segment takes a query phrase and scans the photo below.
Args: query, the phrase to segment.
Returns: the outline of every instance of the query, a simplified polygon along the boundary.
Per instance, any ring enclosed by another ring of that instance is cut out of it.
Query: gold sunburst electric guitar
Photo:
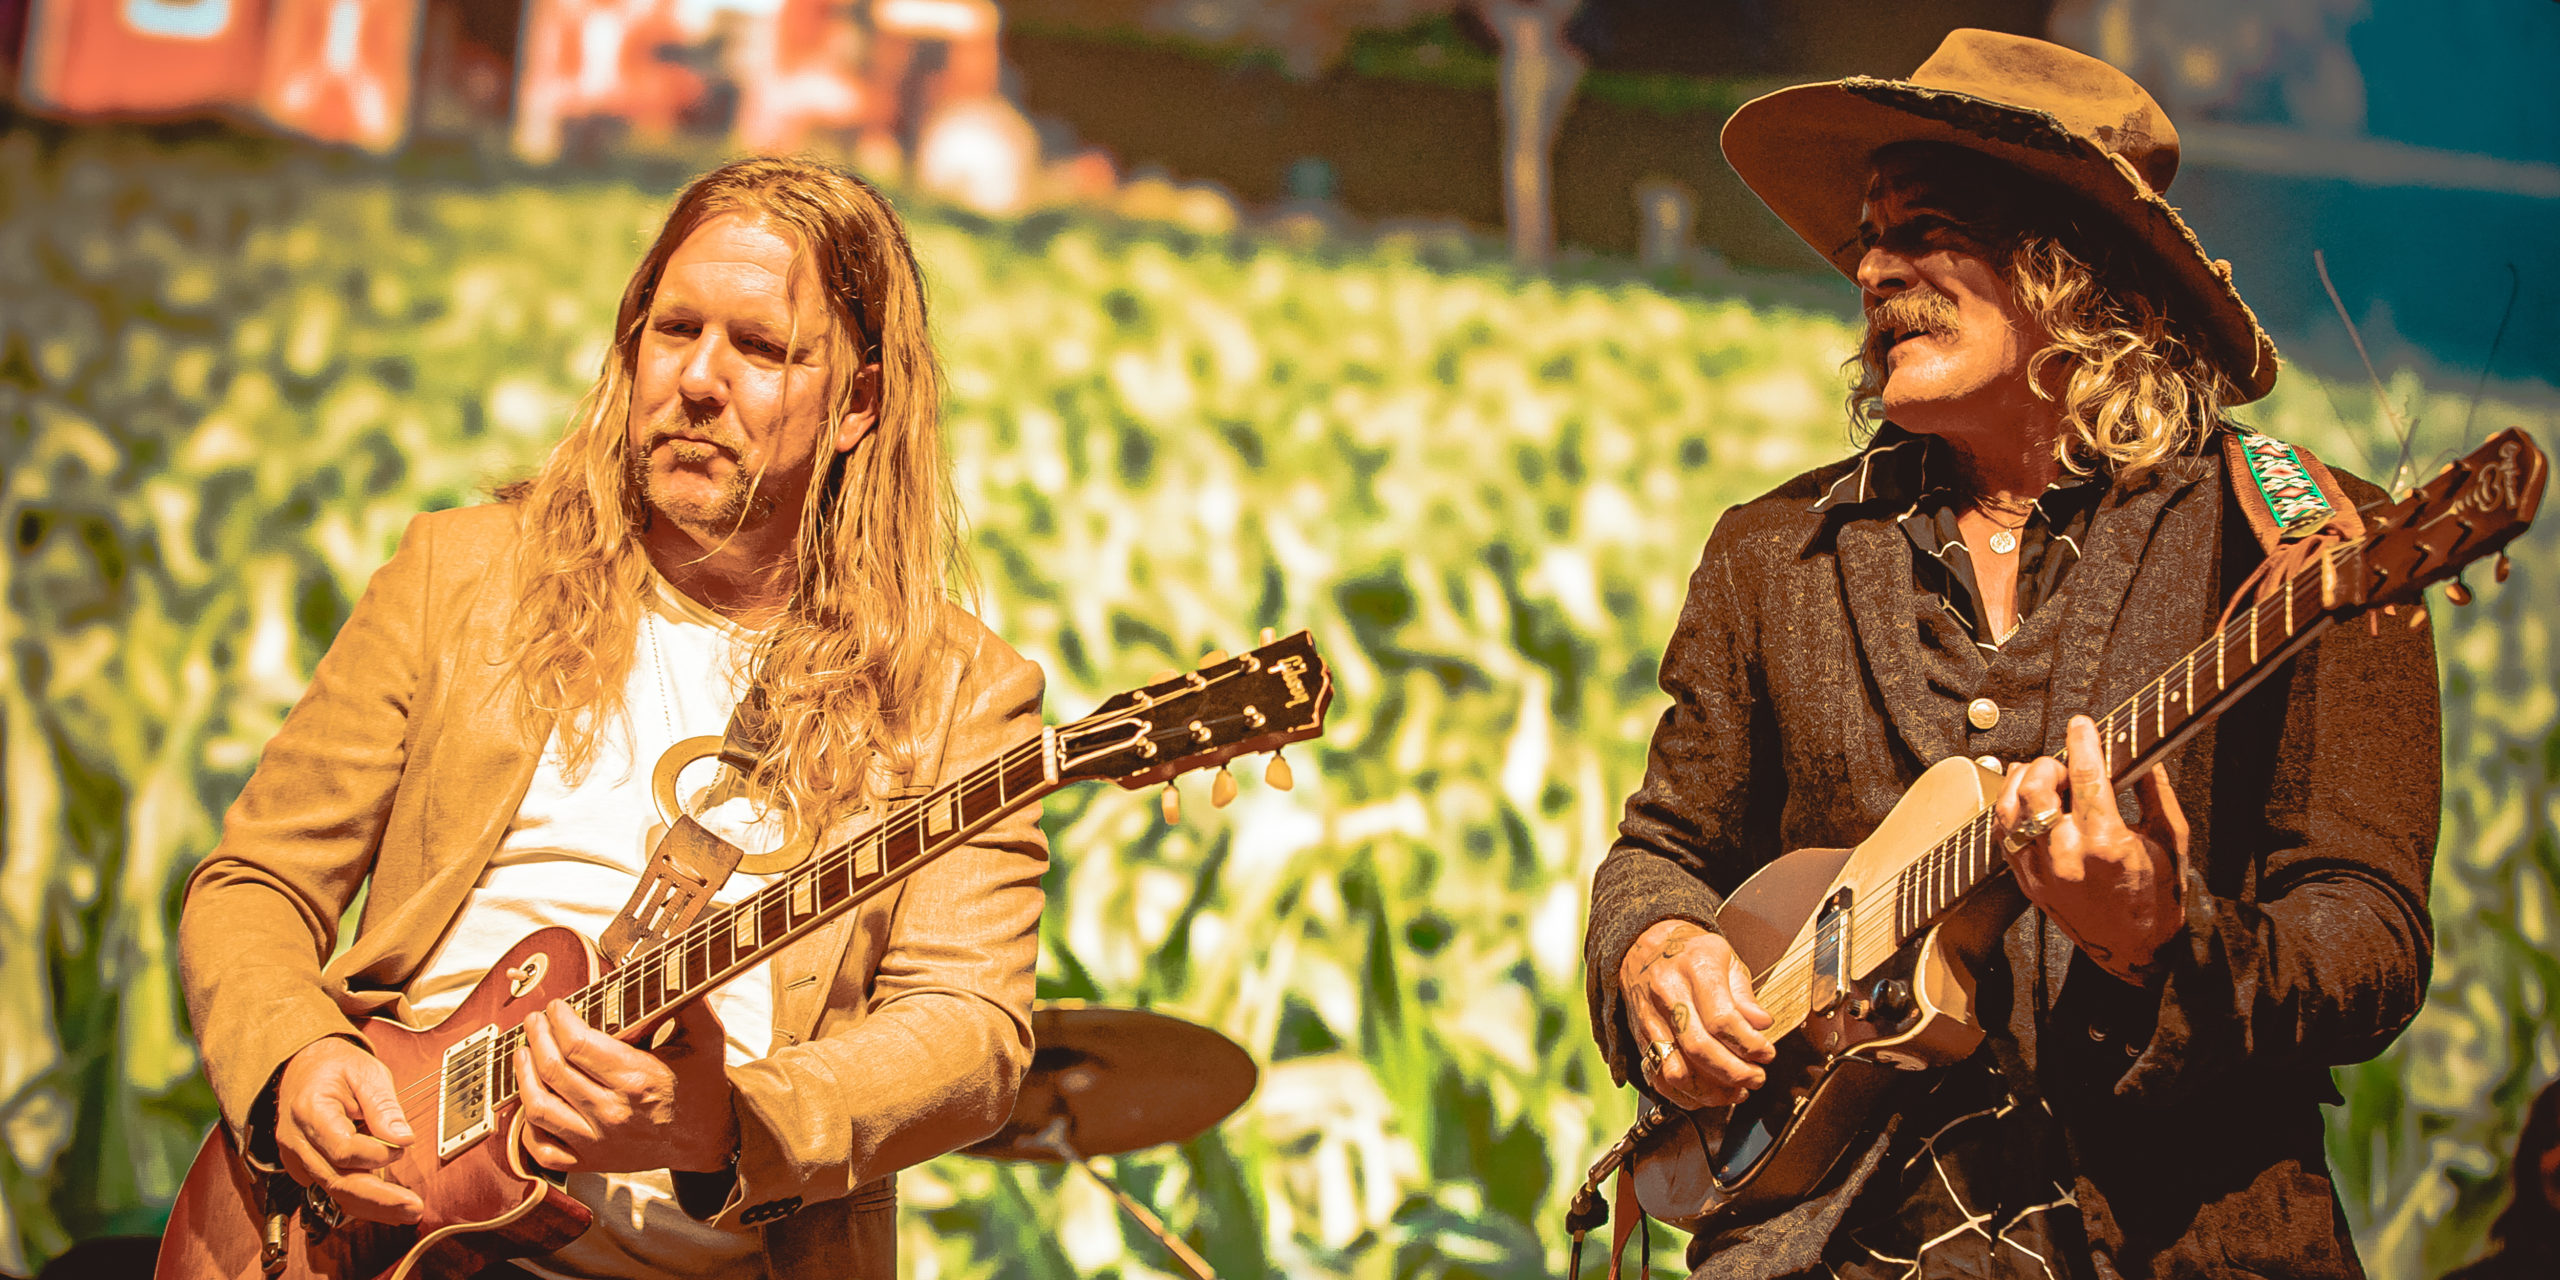
[[[591,1026],[639,1044],[678,1010],[981,832],[1000,817],[1071,783],[1108,780],[1133,789],[1320,734],[1332,694],[1330,676],[1306,633],[1302,632],[1111,699],[1080,721],[1048,729],[890,813],[847,844],[815,855],[731,908],[716,910],[601,976],[594,946],[570,929],[542,928],[514,945],[453,1013],[429,1029],[373,1018],[358,1028],[406,1098],[434,1122],[383,1174],[425,1200],[424,1220],[409,1227],[342,1219],[330,1199],[244,1164],[226,1128],[216,1126],[183,1182],[159,1254],[154,1280],[355,1280],[470,1277],[492,1263],[554,1251],[581,1235],[592,1216],[526,1156],[511,1061],[528,1015],[555,999],[567,999]]]

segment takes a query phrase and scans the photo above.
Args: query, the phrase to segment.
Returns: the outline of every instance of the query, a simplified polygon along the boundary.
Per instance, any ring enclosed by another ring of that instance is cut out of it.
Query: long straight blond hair
[[[564,762],[575,777],[592,765],[603,726],[622,712],[642,604],[662,585],[640,541],[650,518],[629,450],[630,401],[640,342],[665,265],[694,230],[721,214],[744,213],[769,223],[813,269],[831,318],[826,416],[793,554],[797,581],[782,617],[759,637],[752,658],[771,704],[774,738],[751,782],[820,828],[869,801],[876,772],[901,773],[912,763],[912,713],[940,639],[941,605],[965,576],[955,504],[939,433],[942,375],[929,338],[923,284],[905,228],[882,196],[859,178],[814,161],[763,158],[732,162],[687,186],[625,288],[604,366],[567,432],[534,476],[498,491],[518,505],[526,550],[523,594],[510,637],[510,654],[532,718],[556,718]],[[877,423],[851,452],[834,452],[835,425],[856,406],[856,371],[878,365]]]

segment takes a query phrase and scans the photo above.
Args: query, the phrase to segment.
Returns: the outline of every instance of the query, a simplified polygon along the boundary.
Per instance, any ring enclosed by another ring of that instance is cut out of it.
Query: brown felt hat
[[[2157,103],[2129,76],[2103,61],[2042,40],[1977,29],[1956,29],[1907,81],[1862,77],[1782,89],[1741,106],[1721,131],[1721,149],[1737,173],[1790,228],[1853,280],[1860,258],[1860,211],[1878,150],[1902,142],[1937,142],[1980,152],[2081,193],[2151,253],[2180,296],[2167,300],[2169,313],[2196,334],[2245,402],[2265,396],[2277,377],[2277,350],[2232,284],[2229,263],[2211,259],[2164,196],[2180,161],[2177,132]]]

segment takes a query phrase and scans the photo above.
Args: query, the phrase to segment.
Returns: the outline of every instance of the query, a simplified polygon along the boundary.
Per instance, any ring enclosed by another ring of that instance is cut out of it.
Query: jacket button
[[[1976,758],[1975,763],[1982,768],[1997,773],[2005,773],[2005,765],[1995,756],[1987,754]]]
[[[1989,698],[1976,698],[1967,707],[1967,720],[1976,730],[1989,731],[1997,726],[2000,716],[2000,707]]]

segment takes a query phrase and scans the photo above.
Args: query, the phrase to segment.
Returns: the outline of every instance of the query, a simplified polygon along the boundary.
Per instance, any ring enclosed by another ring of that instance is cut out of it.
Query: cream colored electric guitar
[[[1637,1124],[1591,1170],[1590,1189],[1630,1160],[1641,1207],[1656,1218],[1697,1231],[1799,1200],[1816,1188],[1851,1144],[1874,1129],[1878,1101],[1895,1073],[1949,1065],[1970,1056],[1984,1037],[1973,978],[2025,901],[2007,872],[1992,809],[2003,775],[1958,757],[1929,768],[1870,837],[1853,850],[1801,850],[1781,857],[1743,883],[1721,909],[1715,924],[1750,970],[1779,1052],[1763,1086],[1736,1106],[1688,1113],[1647,1096]],[[2334,622],[2373,607],[2422,605],[2422,588],[2503,547],[2530,524],[2543,491],[2547,461],[2528,437],[2510,429],[2446,470],[2404,501],[2368,518],[2369,536],[2337,547],[2291,576],[2273,596],[2236,610],[2227,624],[2098,722],[2109,777],[2127,785]]]

